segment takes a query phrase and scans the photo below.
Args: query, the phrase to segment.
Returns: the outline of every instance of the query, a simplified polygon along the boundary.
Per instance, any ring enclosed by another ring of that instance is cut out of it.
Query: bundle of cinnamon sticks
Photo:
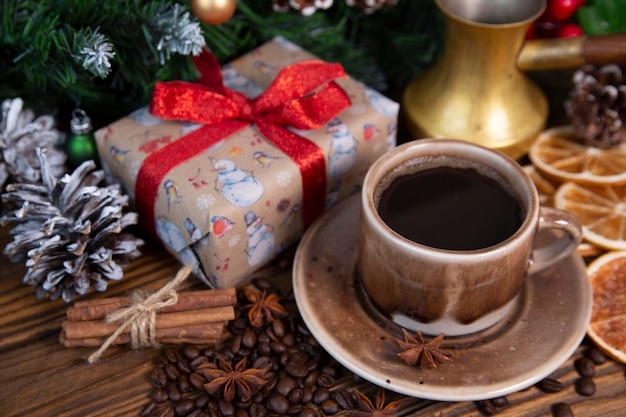
[[[218,343],[223,336],[224,329],[228,322],[235,317],[234,306],[236,302],[236,290],[232,288],[182,292],[178,293],[178,300],[176,304],[164,307],[158,311],[155,316],[156,341],[160,343],[177,344],[187,343],[200,344]],[[100,346],[115,332],[119,325],[118,323],[109,323],[105,320],[108,315],[123,308],[129,307],[132,302],[130,297],[113,297],[113,298],[78,301],[72,307],[68,307],[66,314],[67,318],[63,323],[60,338],[61,343],[66,347]],[[127,344],[130,340],[129,334],[125,333],[116,337],[112,344]]]

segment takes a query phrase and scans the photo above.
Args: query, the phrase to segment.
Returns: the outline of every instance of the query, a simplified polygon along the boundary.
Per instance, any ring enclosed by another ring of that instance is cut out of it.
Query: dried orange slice
[[[585,240],[608,250],[626,250],[626,186],[583,186],[569,182],[561,185],[557,190],[554,197],[555,207],[567,210],[575,214],[581,223]]]
[[[621,145],[613,148],[603,149],[585,145],[572,126],[562,126],[546,130],[539,135],[530,148],[528,156],[535,167],[542,175],[551,180],[559,182],[574,182],[579,184],[596,185],[617,185],[626,184],[626,145]]]
[[[593,260],[587,268],[592,290],[593,300],[592,316],[588,330],[588,336],[603,350],[617,360],[626,363],[626,251],[616,251],[607,253]]]

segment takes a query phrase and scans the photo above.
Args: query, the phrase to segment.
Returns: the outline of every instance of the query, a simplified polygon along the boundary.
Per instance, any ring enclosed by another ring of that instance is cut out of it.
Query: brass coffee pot
[[[515,159],[526,153],[535,137],[545,128],[548,115],[548,102],[543,92],[522,71],[576,67],[586,63],[600,65],[611,63],[626,63],[626,34],[585,37],[525,41],[525,35],[532,22],[542,14],[546,6],[546,0],[434,0],[446,19],[446,37],[441,55],[433,66],[410,82],[404,92],[402,100],[402,111],[408,131],[413,138],[440,137],[462,139],[500,150]]]

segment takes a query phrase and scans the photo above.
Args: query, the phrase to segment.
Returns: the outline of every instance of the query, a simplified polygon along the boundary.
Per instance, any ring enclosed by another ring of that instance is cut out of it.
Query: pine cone
[[[366,14],[370,14],[374,12],[384,6],[395,6],[399,0],[345,0],[345,2],[348,6],[357,8],[363,10]]]
[[[67,174],[58,180],[52,173],[45,150],[37,149],[36,153],[41,167],[41,182],[34,184],[17,183],[8,185],[2,199],[15,210],[0,218],[0,225],[12,224],[16,225],[11,231],[14,240],[6,246],[5,253],[14,262],[24,262],[28,269],[23,282],[37,289],[37,297],[42,298],[48,295],[53,300],[60,297],[68,303],[77,295],[85,294],[92,286],[96,291],[106,291],[108,280],[119,280],[123,277],[122,267],[141,254],[136,248],[145,242],[128,234],[119,234],[124,228],[137,223],[137,213],[123,213],[124,207],[128,205],[129,197],[121,193],[119,184],[102,187],[97,186],[103,181],[105,173],[101,170],[94,171],[95,165],[93,161],[84,162],[71,175]]]
[[[565,104],[565,108],[573,126],[585,140],[588,145],[603,148],[608,148],[626,142],[626,86],[622,69],[616,65],[607,65],[599,68],[589,65],[585,65],[576,71],[573,77],[574,88]]]
[[[305,16],[309,16],[315,13],[319,9],[326,9],[330,8],[333,4],[333,0],[272,0],[273,6],[273,10],[277,12],[286,12],[290,7],[298,11]]]
[[[22,182],[33,183],[39,180],[39,162],[34,150],[39,147],[48,149],[48,160],[53,174],[59,176],[65,172],[66,155],[60,149],[62,139],[60,133],[53,128],[55,122],[51,116],[41,116],[35,119],[34,113],[29,109],[23,109],[23,100],[19,98],[4,100],[1,105],[0,128],[0,187],[3,191],[6,182]]]

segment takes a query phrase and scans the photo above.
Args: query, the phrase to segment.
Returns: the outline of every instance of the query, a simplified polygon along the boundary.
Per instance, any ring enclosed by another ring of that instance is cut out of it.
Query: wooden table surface
[[[106,352],[100,362],[90,365],[85,361],[94,348],[64,348],[59,342],[59,333],[67,305],[63,301],[37,300],[33,289],[21,283],[26,269],[23,265],[11,263],[3,254],[0,260],[0,417],[31,416],[61,417],[68,416],[138,416],[149,401],[152,388],[149,376],[153,366],[152,360],[160,353],[157,349],[132,350],[124,347],[113,347]],[[509,404],[498,411],[497,416],[551,416],[551,405],[558,402],[567,402],[572,407],[575,416],[626,416],[626,377],[624,365],[610,360],[596,367],[597,392],[589,398],[575,393],[574,384],[579,376],[573,366],[574,359],[581,356],[584,345],[552,375],[565,384],[565,389],[557,393],[547,394],[534,387],[508,396]],[[112,284],[105,294],[90,294],[82,299],[109,297],[123,295],[136,288],[157,289],[174,276],[179,267],[178,262],[156,244],[148,244],[142,249],[143,255],[126,267],[123,281]],[[482,415],[474,402],[449,403],[429,401],[406,397],[388,392],[386,400],[401,399],[401,415],[446,417]],[[353,376],[346,369],[342,384],[370,393],[375,393],[376,387]],[[290,279],[289,271],[274,264],[264,272],[279,275],[284,279]],[[3,249],[10,240],[7,229],[0,229],[0,244]],[[196,288],[200,283],[194,281],[183,286]]]

